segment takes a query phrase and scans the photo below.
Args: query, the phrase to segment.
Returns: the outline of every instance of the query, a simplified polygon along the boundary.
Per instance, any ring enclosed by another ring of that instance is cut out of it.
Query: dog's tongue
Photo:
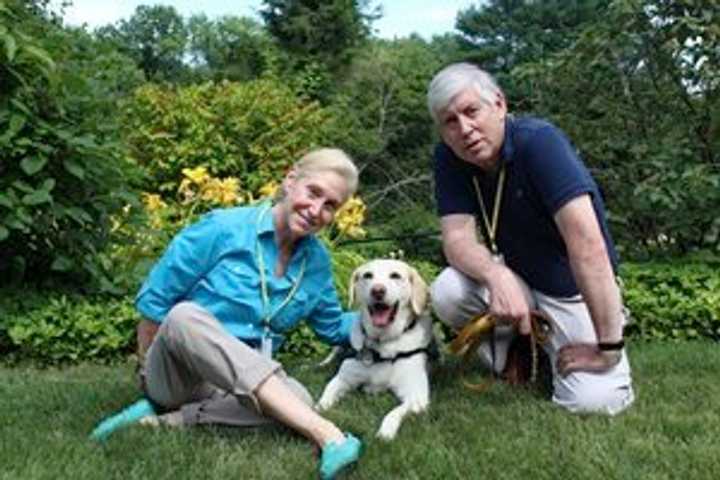
[[[383,327],[387,326],[390,322],[392,313],[392,309],[388,307],[382,307],[373,309],[371,316],[373,325],[376,327]]]

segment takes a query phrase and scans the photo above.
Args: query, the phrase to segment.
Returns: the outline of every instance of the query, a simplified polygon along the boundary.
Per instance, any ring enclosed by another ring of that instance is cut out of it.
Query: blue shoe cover
[[[357,461],[362,453],[363,445],[361,441],[351,434],[347,433],[343,442],[339,443],[335,442],[331,442],[325,445],[322,450],[319,471],[322,480],[332,480],[344,468]]]
[[[101,421],[93,431],[89,437],[94,440],[102,441],[115,431],[119,429],[132,424],[138,421],[145,416],[156,414],[151,403],[146,399],[141,399],[116,414],[109,417]]]

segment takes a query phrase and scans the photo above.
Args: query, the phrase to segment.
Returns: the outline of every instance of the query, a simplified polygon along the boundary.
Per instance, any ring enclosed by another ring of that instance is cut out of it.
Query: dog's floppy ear
[[[359,273],[360,267],[357,267],[351,275],[348,287],[348,308],[353,308],[355,304],[355,290],[357,282],[359,277]]]
[[[414,315],[421,315],[426,308],[429,298],[429,287],[416,269],[412,267],[408,267],[410,276],[411,290],[411,304]]]

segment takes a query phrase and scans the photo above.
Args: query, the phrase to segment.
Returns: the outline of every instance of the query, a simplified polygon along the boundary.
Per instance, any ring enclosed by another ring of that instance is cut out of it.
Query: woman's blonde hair
[[[357,168],[353,161],[345,152],[340,149],[334,148],[320,148],[309,152],[302,157],[293,165],[293,169],[298,177],[304,177],[312,173],[329,172],[335,173],[345,180],[347,187],[347,198],[351,197],[357,190],[359,173]]]

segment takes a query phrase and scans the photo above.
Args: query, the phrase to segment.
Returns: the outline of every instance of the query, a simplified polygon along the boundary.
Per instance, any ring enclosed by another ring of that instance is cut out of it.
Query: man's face
[[[440,133],[443,140],[459,158],[467,162],[478,166],[484,170],[492,170],[498,160],[504,137],[507,108],[504,98],[498,93],[491,104],[482,98],[474,88],[468,88],[455,95],[446,108],[440,111],[439,120]]]

